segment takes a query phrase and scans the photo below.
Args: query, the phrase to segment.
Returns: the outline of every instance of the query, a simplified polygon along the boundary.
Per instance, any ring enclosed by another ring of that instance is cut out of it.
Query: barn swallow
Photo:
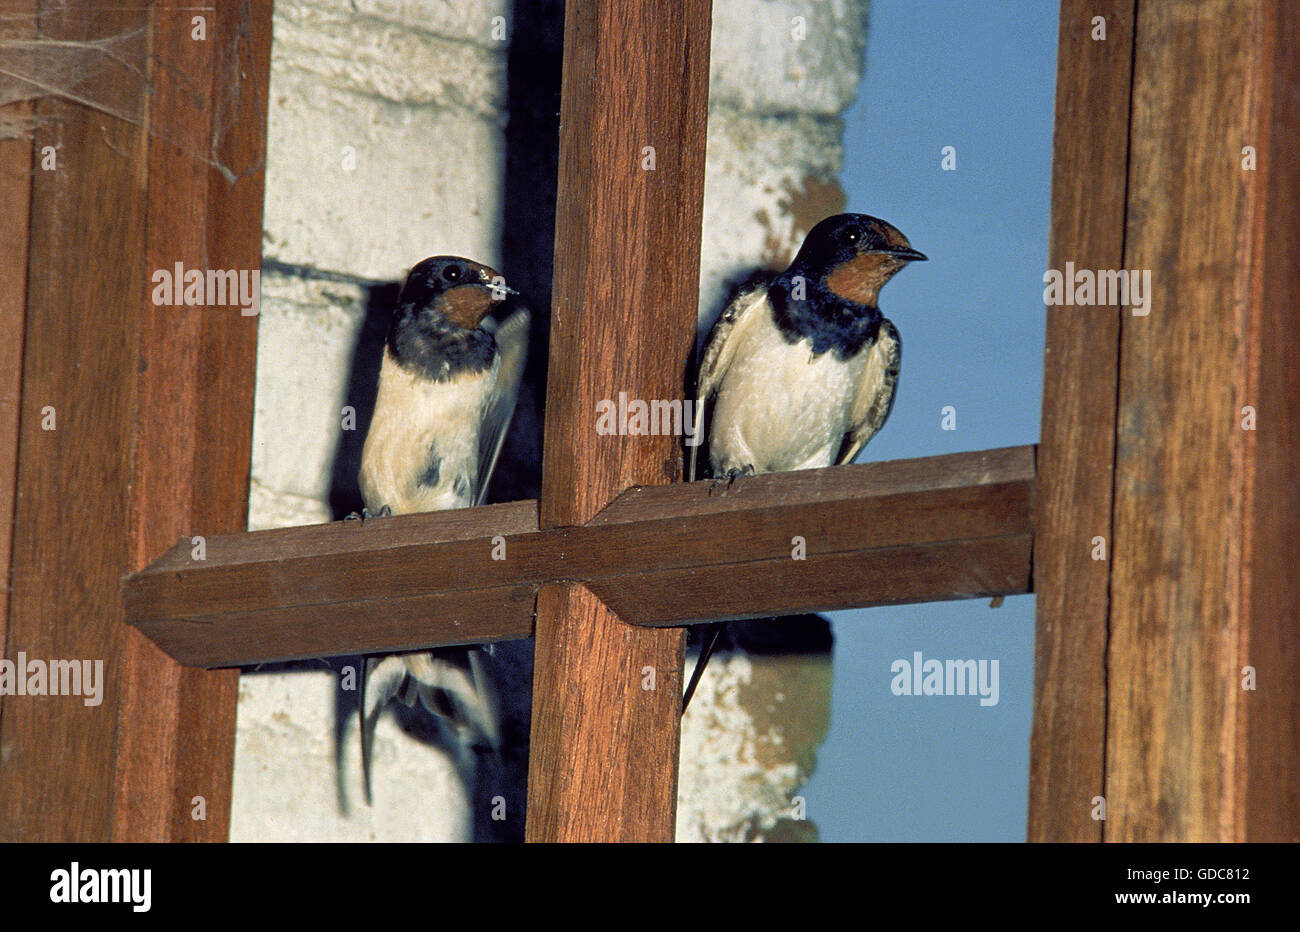
[[[767,283],[744,289],[719,317],[706,343],[698,378],[696,416],[702,422],[711,406],[708,432],[710,463],[715,478],[822,467],[850,462],[885,422],[891,410],[900,367],[901,341],[896,326],[883,316],[877,302],[881,287],[908,262],[926,259],[899,230],[884,221],[862,214],[840,214],[822,220],[810,231],[790,267]],[[695,447],[691,448],[691,476],[695,476]]]
[[[438,256],[425,259],[412,268],[400,292],[386,341],[374,411],[362,454],[359,483],[367,514],[403,514],[481,505],[515,407],[527,349],[529,314],[520,306],[499,325],[490,315],[496,304],[513,292],[494,269],[461,257]],[[494,695],[477,648],[450,648],[367,659],[361,689],[361,738],[366,800],[370,801],[370,761],[375,725],[390,699],[398,696],[410,707],[418,700],[432,713],[449,722],[466,744],[500,745]]]
[[[769,282],[742,290],[719,317],[708,338],[699,369],[696,411],[696,437],[706,422],[705,406],[712,406],[707,432],[710,464],[715,481],[733,482],[737,476],[822,467],[852,462],[890,415],[900,370],[901,340],[896,326],[883,315],[877,303],[882,286],[908,262],[927,260],[895,226],[872,216],[846,213],[825,218],[811,229],[791,265]],[[688,700],[707,659],[707,647],[685,696]],[[697,446],[691,447],[689,475],[696,479]]]

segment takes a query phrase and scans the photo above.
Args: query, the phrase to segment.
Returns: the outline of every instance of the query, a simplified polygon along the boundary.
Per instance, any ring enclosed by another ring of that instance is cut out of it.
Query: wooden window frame
[[[695,330],[711,7],[705,0],[662,8],[629,0],[570,0],[567,9],[550,374],[541,500],[387,521],[245,533],[257,322],[231,309],[156,308],[148,299],[148,270],[183,260],[187,267],[259,268],[271,6],[265,1],[213,9],[208,42],[191,42],[178,3],[95,13],[95,26],[149,30],[152,90],[142,126],[105,118],[58,100],[41,100],[35,138],[0,142],[0,204],[31,218],[0,250],[0,423],[14,426],[0,463],[0,551],[12,578],[0,623],[6,655],[105,659],[110,687],[103,706],[0,696],[0,838],[7,840],[224,840],[228,835],[237,671],[223,664],[535,635],[537,652],[527,830],[529,840],[671,840],[674,828],[684,623],[710,617],[1034,591],[1039,601],[1029,827],[1030,840],[1297,840],[1300,836],[1300,660],[1290,627],[1300,605],[1286,555],[1300,549],[1300,508],[1292,491],[1300,381],[1286,355],[1300,336],[1300,316],[1289,311],[1300,242],[1300,169],[1288,150],[1299,126],[1296,6],[1275,0],[1178,5],[1136,0],[1064,0],[1061,13],[1052,207],[1052,267],[1155,269],[1151,317],[1134,318],[1123,308],[1049,308],[1040,446],[753,478],[727,498],[681,480],[676,437],[611,437],[594,444],[595,401],[625,390],[647,398],[676,396]],[[396,549],[425,569],[452,555],[476,569],[472,585],[381,574]],[[64,8],[41,18],[42,35],[85,39],[91,17]],[[797,573],[778,555],[810,520],[824,532]],[[233,80],[241,90],[216,146],[234,181],[203,160]],[[507,536],[512,560],[489,565],[486,530]],[[196,565],[176,540],[208,534],[208,561]],[[56,145],[64,168],[40,171],[43,146]],[[634,155],[656,145],[657,171],[642,172]],[[146,125],[183,126],[183,138],[149,136]],[[1237,410],[1259,411],[1259,430],[1241,430]],[[1240,688],[1243,666],[1259,671],[1258,692]],[[644,665],[659,671],[657,690],[639,689]],[[1256,170],[1236,165],[1243,145],[1255,148]],[[448,622],[411,624],[412,607]],[[1106,540],[1107,559],[1091,559],[1094,537]],[[876,560],[894,574],[854,573]]]

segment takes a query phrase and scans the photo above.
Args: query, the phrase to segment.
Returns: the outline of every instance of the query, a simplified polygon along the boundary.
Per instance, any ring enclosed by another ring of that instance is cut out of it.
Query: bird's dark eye
[[[442,272],[442,276],[446,281],[453,282],[459,280],[462,274],[462,269],[457,265],[453,264],[445,267]]]
[[[844,238],[847,243],[853,244],[858,242],[861,237],[861,231],[857,228],[848,228],[844,234]]]

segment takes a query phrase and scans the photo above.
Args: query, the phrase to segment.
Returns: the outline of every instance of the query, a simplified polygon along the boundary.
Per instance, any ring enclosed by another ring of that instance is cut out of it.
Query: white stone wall
[[[274,17],[263,279],[249,528],[319,523],[335,518],[360,439],[341,430],[343,407],[363,396],[358,348],[381,324],[377,282],[399,281],[412,263],[436,253],[462,254],[502,267],[509,45],[515,15],[510,3],[466,0],[277,0]],[[843,207],[835,177],[842,162],[839,115],[856,94],[865,38],[866,0],[715,0],[700,318],[707,322],[721,310],[728,282],[760,265],[783,266],[814,221]],[[351,696],[339,690],[343,659],[246,673],[241,679],[232,832],[233,840],[453,840],[467,837],[470,823],[456,762],[385,715],[375,737],[374,806],[360,804],[360,766]],[[783,714],[791,672],[770,660],[738,651],[715,657],[684,725],[679,837],[686,840],[771,837],[784,805],[808,768],[825,725],[793,728]],[[803,686],[826,679],[823,663]]]

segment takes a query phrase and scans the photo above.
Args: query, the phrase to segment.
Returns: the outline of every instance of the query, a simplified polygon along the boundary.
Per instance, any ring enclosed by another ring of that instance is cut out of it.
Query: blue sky
[[[1038,0],[969,4],[946,0],[873,0],[864,81],[846,118],[844,182],[849,210],[878,216],[897,226],[931,261],[906,267],[882,292],[880,306],[902,332],[903,360],[899,390],[890,420],[858,460],[875,461],[1033,443],[1039,438],[1044,321],[1042,276],[1047,259],[1057,4]],[[1017,596],[993,610],[985,599],[831,613],[836,640],[831,730],[804,796],[824,841],[1024,841],[1033,676],[1033,596]],[[917,652],[926,658],[999,660],[999,704],[982,708],[977,697],[894,697],[890,665]],[[940,170],[944,146],[956,147],[956,171]],[[942,408],[956,408],[956,430],[941,430]]]

